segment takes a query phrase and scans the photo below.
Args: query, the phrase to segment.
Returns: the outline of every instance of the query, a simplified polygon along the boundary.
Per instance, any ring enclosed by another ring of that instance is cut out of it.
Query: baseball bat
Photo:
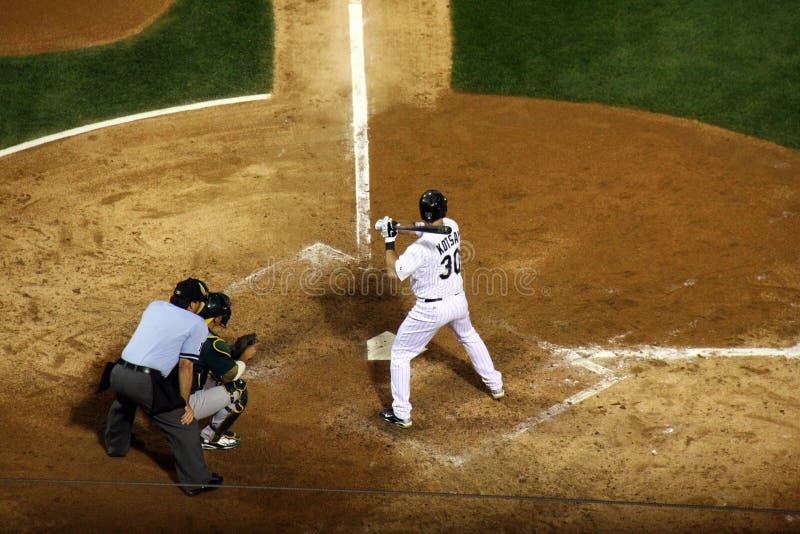
[[[452,228],[448,226],[444,225],[440,226],[421,226],[401,225],[396,226],[397,231],[402,230],[429,233],[448,235],[452,233]]]

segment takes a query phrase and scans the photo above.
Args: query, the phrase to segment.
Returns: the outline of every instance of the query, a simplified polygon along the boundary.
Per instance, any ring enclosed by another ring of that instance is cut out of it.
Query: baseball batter
[[[411,288],[418,300],[400,326],[391,350],[391,388],[393,399],[392,408],[380,412],[381,418],[405,429],[412,425],[410,396],[411,360],[418,355],[441,327],[447,324],[465,349],[475,370],[480,376],[494,399],[498,400],[505,396],[501,373],[496,370],[486,346],[470,321],[467,301],[463,289],[460,246],[461,236],[457,222],[447,217],[447,199],[441,192],[432,189],[424,192],[419,201],[420,214],[425,225],[450,227],[452,231],[448,234],[416,232],[418,239],[399,256],[394,248],[398,225],[387,216],[376,222],[376,228],[384,236],[386,250],[385,257],[390,276],[395,276],[402,281],[410,277]]]

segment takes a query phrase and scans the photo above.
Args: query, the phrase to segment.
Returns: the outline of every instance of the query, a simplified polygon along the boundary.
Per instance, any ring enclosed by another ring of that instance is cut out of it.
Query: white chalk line
[[[254,271],[241,279],[232,282],[222,291],[228,295],[232,296],[244,290],[251,290],[259,294],[276,289],[274,279],[269,281],[269,285],[262,284],[263,278],[275,273],[281,273],[283,269],[297,269],[303,262],[315,269],[323,269],[335,265],[341,265],[352,264],[356,262],[356,258],[340,250],[320,242],[313,244],[303,248],[293,256],[280,259]],[[255,363],[247,367],[246,376],[247,380],[265,380],[276,376],[282,373],[282,367],[268,367]],[[276,290],[282,290],[278,286]]]
[[[725,357],[729,358],[746,357],[780,357],[790,359],[800,358],[800,343],[792,347],[785,348],[743,347],[664,347],[647,345],[624,348],[606,348],[598,346],[576,347],[557,347],[557,351],[574,358],[607,359],[615,358],[672,361],[696,358]]]
[[[349,22],[353,120],[353,146],[354,154],[356,225],[355,239],[358,262],[367,263],[371,260],[370,217],[370,189],[368,131],[368,111],[364,51],[362,6],[360,0],[351,0],[348,6]],[[353,263],[357,259],[346,253],[319,242],[301,250],[294,258],[280,260],[258,269],[244,278],[233,282],[225,290],[226,294],[234,294],[246,288],[256,288],[259,281],[290,265],[294,265],[301,261],[309,262],[316,267],[325,267],[334,263],[341,264]]]
[[[581,359],[584,363],[579,364],[588,367],[592,365],[591,359],[607,359],[611,358],[634,359],[652,359],[666,361],[708,357],[782,357],[790,359],[800,358],[800,342],[791,347],[783,348],[761,347],[666,347],[651,345],[644,345],[625,347],[606,347],[599,345],[592,345],[573,347],[567,347],[539,340],[534,336],[521,332],[504,320],[487,320],[492,324],[509,332],[551,353],[562,356],[566,360],[574,363]]]
[[[779,357],[789,359],[800,359],[800,343],[788,348],[739,347],[725,348],[688,348],[662,347],[649,345],[620,348],[608,348],[597,346],[566,347],[536,340],[533,336],[522,333],[504,321],[492,321],[498,326],[560,358],[569,365],[583,368],[602,377],[598,382],[516,425],[510,432],[483,440],[462,453],[455,455],[434,449],[428,444],[412,442],[413,447],[443,463],[461,466],[480,454],[484,454],[496,446],[498,442],[512,441],[543,423],[556,417],[571,408],[626,379],[627,375],[617,376],[614,371],[593,361],[613,358],[670,361],[697,358],[722,357]]]
[[[442,463],[457,466],[461,466],[470,461],[475,457],[496,447],[498,442],[506,442],[511,441],[530,431],[537,426],[554,418],[570,408],[624,380],[628,376],[617,376],[610,370],[595,363],[577,359],[566,356],[565,360],[568,364],[582,367],[603,377],[600,381],[586,389],[582,390],[519,423],[509,432],[496,436],[489,437],[474,444],[466,450],[456,455],[437,450],[429,445],[411,441],[413,447],[431,456]]]
[[[663,347],[648,345],[620,348],[608,348],[600,346],[588,346],[568,347],[542,341],[519,331],[505,321],[491,321],[497,326],[535,345],[559,358],[568,365],[583,368],[601,377],[599,381],[517,424],[507,433],[485,439],[459,454],[444,451],[414,438],[406,442],[408,446],[443,464],[461,466],[480,454],[484,454],[499,442],[512,441],[541,424],[551,420],[571,408],[626,379],[627,375],[617,376],[614,371],[594,361],[614,358],[671,361],[686,359],[712,357],[781,357],[789,359],[800,359],[800,344],[787,348],[687,348]],[[323,243],[318,242],[300,250],[294,257],[281,260],[260,269],[241,279],[230,284],[225,292],[231,294],[257,282],[272,270],[305,260],[316,267],[324,267],[332,264],[353,263],[357,258]]]
[[[370,189],[368,135],[368,113],[364,50],[362,6],[360,0],[353,0],[349,5],[350,48],[352,83],[353,128],[353,138],[355,169],[356,241],[359,260],[363,262],[369,262],[371,255],[370,222]]]
[[[243,103],[264,100],[271,98],[271,94],[258,94],[196,103],[151,111],[112,119],[67,130],[9,147],[0,151],[0,158],[52,142],[79,135],[104,128],[161,116],[219,106]]]
[[[553,418],[585,400],[611,387],[627,378],[627,376],[614,376],[610,370],[603,368],[605,377],[591,387],[581,391],[569,397],[563,401],[552,406],[543,412],[528,419],[518,424],[512,432],[500,436],[500,440],[505,441],[509,441],[530,430],[536,426]]]
[[[354,257],[340,250],[320,242],[317,242],[300,250],[296,255],[271,262],[267,265],[254,271],[243,278],[230,283],[223,291],[230,296],[248,288],[255,288],[264,277],[283,268],[296,265],[300,262],[305,262],[316,268],[324,268],[333,264],[347,264],[357,261]]]

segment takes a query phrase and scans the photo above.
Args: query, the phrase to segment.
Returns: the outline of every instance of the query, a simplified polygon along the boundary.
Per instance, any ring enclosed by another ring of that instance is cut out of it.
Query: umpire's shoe
[[[195,496],[203,492],[210,491],[214,490],[220,487],[223,483],[223,478],[221,475],[212,472],[210,480],[205,484],[207,485],[193,487],[184,489],[184,490],[188,496]]]
[[[390,409],[385,409],[380,412],[380,416],[385,420],[390,423],[394,424],[402,428],[408,428],[412,426],[412,422],[410,418],[406,419],[402,419],[398,417],[394,414],[393,409],[389,408]]]

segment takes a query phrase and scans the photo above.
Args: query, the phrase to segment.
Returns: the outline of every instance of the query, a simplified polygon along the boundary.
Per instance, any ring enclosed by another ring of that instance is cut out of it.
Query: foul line
[[[100,129],[146,119],[177,113],[218,106],[242,103],[269,99],[271,94],[254,95],[215,100],[145,112],[104,121],[71,129],[13,146],[0,151],[0,158],[48,143]]]
[[[436,498],[449,498],[518,501],[565,504],[625,506],[670,509],[686,509],[704,511],[769,514],[800,515],[800,509],[715,505],[658,502],[586,498],[554,497],[526,495],[493,494],[396,490],[346,488],[302,487],[236,484],[219,485],[218,490],[229,490],[233,489],[284,492],[327,493],[374,495],[385,495]],[[114,481],[67,479],[0,478],[0,483],[45,484],[116,486],[177,487],[200,487],[200,484],[187,484],[138,481]]]
[[[564,355],[570,359],[583,361],[587,358],[596,359],[618,358],[649,359],[665,361],[672,361],[696,358],[725,357],[733,358],[740,357],[781,357],[789,359],[800,359],[800,344],[791,347],[785,348],[765,348],[761,347],[745,348],[740,347],[718,348],[688,348],[652,346],[648,345],[628,348],[605,348],[597,346],[577,347],[564,347],[548,346],[552,351]]]
[[[603,377],[597,384],[579,392],[539,414],[532,417],[521,423],[511,432],[502,436],[503,440],[510,440],[565,411],[569,408],[626,379],[626,375],[616,376],[613,371],[596,363],[591,359],[628,358],[670,361],[702,357],[782,357],[788,359],[800,359],[800,344],[785,349],[765,348],[680,348],[645,346],[622,349],[606,349],[599,347],[563,347],[547,343],[538,343],[542,348],[561,357],[571,365],[582,367]]]
[[[598,382],[586,389],[580,391],[519,423],[509,432],[483,442],[457,455],[433,452],[432,456],[440,460],[459,466],[464,464],[491,447],[494,441],[508,442],[515,439],[539,425],[552,419],[572,407],[625,380],[627,375],[617,376],[614,371],[596,363],[594,359],[626,358],[671,361],[701,357],[782,357],[788,359],[800,359],[800,343],[788,348],[681,348],[649,346],[610,349],[597,346],[566,347],[540,341],[519,331],[503,321],[495,321],[496,325],[524,339],[561,358],[569,365],[583,368],[601,377]],[[410,444],[423,452],[431,454],[429,449],[411,440]]]
[[[350,49],[352,77],[353,135],[355,169],[356,238],[356,247],[359,260],[363,262],[368,262],[371,256],[370,223],[370,190],[368,144],[368,117],[363,32],[362,6],[360,0],[354,0],[349,5]]]

